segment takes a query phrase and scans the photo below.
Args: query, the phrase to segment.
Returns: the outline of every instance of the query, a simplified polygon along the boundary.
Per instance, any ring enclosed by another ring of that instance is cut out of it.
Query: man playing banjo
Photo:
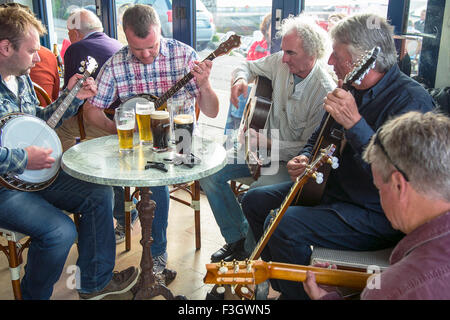
[[[113,273],[116,250],[112,215],[113,195],[111,187],[96,185],[74,179],[61,171],[54,182],[44,189],[36,192],[26,192],[0,187],[0,227],[19,232],[30,236],[32,241],[28,251],[26,271],[21,283],[22,294],[24,299],[48,299],[52,296],[53,286],[59,278],[71,247],[78,236],[79,257],[77,263],[80,273],[81,283],[76,283],[81,299],[99,299],[107,295],[120,293],[130,289],[137,279],[138,271],[133,266],[119,273]],[[49,118],[82,76],[78,75],[73,76],[58,100],[44,109],[38,106],[38,102],[29,74],[30,70],[40,59],[37,53],[40,47],[39,39],[46,31],[41,22],[36,19],[28,9],[17,6],[1,6],[0,11],[0,118],[1,127],[8,121],[3,120],[12,113],[24,113],[14,118],[24,120],[20,127],[21,131],[27,132],[27,119],[39,118],[45,121]],[[52,150],[36,145],[22,146],[26,143],[19,143],[13,147],[4,147],[5,142],[2,136],[0,150],[0,176],[21,174],[27,170],[38,170],[51,167],[58,160],[51,156]],[[96,94],[97,88],[92,78],[87,78],[76,96],[63,116],[63,120],[75,114],[83,100]],[[73,222],[62,210],[82,214],[78,234]],[[36,144],[40,144],[40,139],[36,139]]]

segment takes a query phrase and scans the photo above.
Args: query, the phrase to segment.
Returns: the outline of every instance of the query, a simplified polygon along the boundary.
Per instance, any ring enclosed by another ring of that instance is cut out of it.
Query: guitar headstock
[[[79,71],[83,73],[84,78],[86,78],[88,77],[97,69],[98,65],[97,61],[92,57],[91,56],[87,56],[85,60],[84,60],[80,63],[81,67],[80,66]]]
[[[375,67],[377,57],[381,50],[378,46],[367,52],[365,56],[356,63],[352,71],[345,76],[344,83],[348,88],[352,83],[359,85],[369,71]]]
[[[304,175],[299,176],[298,179],[302,179],[312,177],[313,177],[319,185],[323,182],[323,174],[317,171],[324,163],[329,163],[335,170],[338,166],[338,159],[335,157],[333,155],[337,147],[333,143],[324,149],[320,150],[320,153],[310,165],[306,169]]]
[[[208,264],[206,264],[207,273],[204,278],[204,283],[208,284],[229,285],[244,285],[259,284],[269,279],[269,274],[268,265],[266,262],[259,260],[247,260],[243,261],[223,262]]]
[[[230,52],[232,49],[237,48],[241,45],[241,41],[240,39],[241,37],[235,34],[233,34],[225,41],[219,45],[219,46],[213,53],[215,57],[219,56],[224,55]]]

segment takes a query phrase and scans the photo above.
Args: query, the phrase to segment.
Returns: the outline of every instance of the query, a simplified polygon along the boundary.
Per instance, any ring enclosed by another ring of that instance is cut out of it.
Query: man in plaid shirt
[[[190,47],[174,39],[166,39],[161,36],[161,29],[159,17],[152,7],[145,5],[136,5],[127,9],[123,16],[123,28],[128,42],[128,46],[123,47],[104,64],[96,79],[99,93],[84,105],[84,119],[87,124],[96,126],[113,134],[117,133],[115,123],[107,117],[103,110],[110,107],[117,100],[124,101],[138,94],[146,93],[160,96],[167,91],[188,72],[192,72],[194,78],[181,91],[185,92],[176,94],[184,99],[196,99],[201,110],[206,116],[215,117],[218,112],[219,104],[217,96],[213,90],[209,81],[209,75],[213,64],[210,60],[199,62],[197,53]],[[157,204],[152,229],[153,242],[151,248],[155,273],[163,272],[166,276],[166,283],[174,279],[176,272],[166,269],[167,255],[166,249],[167,243],[166,233],[169,207],[169,194],[167,186],[151,187],[152,197]],[[193,106],[189,112],[194,113]]]
[[[131,267],[119,273],[113,273],[115,262],[115,245],[112,212],[113,195],[111,187],[97,185],[75,179],[61,171],[56,180],[48,187],[38,192],[24,192],[0,187],[0,227],[22,233],[31,237],[31,242],[28,253],[25,274],[21,282],[22,297],[26,299],[48,299],[52,296],[53,286],[60,277],[70,249],[78,236],[79,257],[77,261],[81,282],[77,284],[80,297],[99,299],[110,294],[116,294],[129,290],[137,280],[138,269]],[[40,59],[38,53],[40,46],[39,38],[47,31],[41,22],[35,18],[29,9],[11,4],[0,6],[0,117],[15,112],[25,113],[47,120],[73,87],[81,75],[74,75],[58,100],[44,109],[37,106],[39,102],[33,88],[32,82],[29,76],[30,70]],[[36,146],[11,148],[0,147],[0,174],[21,174],[25,169],[38,170],[51,167],[56,160],[51,156],[52,149]],[[64,120],[75,114],[84,99],[91,97],[97,92],[93,78],[88,78],[64,115]],[[82,214],[78,233],[72,220],[62,210]]]

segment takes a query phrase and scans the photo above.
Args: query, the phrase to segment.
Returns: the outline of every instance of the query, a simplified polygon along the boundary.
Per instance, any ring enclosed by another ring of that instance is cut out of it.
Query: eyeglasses
[[[406,173],[402,170],[394,163],[381,142],[380,138],[379,137],[379,133],[381,130],[381,128],[380,128],[376,131],[374,139],[374,145],[375,145],[379,146],[381,150],[384,154],[388,160],[394,167],[394,168],[404,176],[405,180],[409,182],[409,179]]]

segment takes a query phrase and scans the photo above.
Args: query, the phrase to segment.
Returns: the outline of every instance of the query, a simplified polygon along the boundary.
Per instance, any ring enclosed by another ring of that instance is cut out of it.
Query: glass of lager
[[[137,102],[135,107],[138,126],[140,143],[143,145],[147,145],[151,144],[152,140],[152,135],[150,127],[150,116],[151,112],[155,110],[154,103],[149,101],[144,103]]]
[[[118,134],[119,140],[119,151],[122,153],[127,153],[132,152],[133,148],[133,136],[135,125],[135,113],[133,109],[128,108],[124,108],[118,107],[120,108],[115,109],[115,113],[114,117]]]
[[[191,153],[192,145],[192,136],[194,128],[194,119],[192,114],[179,114],[175,115],[173,120],[176,149],[176,153],[185,155],[189,157]]]
[[[169,142],[170,132],[170,125],[169,112],[165,111],[159,111],[157,110],[152,112],[150,116],[151,118],[151,129],[153,137],[153,145],[152,150],[158,152],[167,151]]]

